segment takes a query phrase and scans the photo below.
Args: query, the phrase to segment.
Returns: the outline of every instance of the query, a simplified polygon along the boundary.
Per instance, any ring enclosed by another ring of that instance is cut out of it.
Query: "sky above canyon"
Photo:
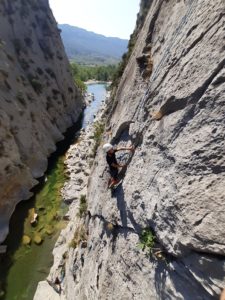
[[[137,14],[139,10],[139,6],[140,0],[49,0],[50,5],[54,15],[56,19],[59,24],[67,24],[79,27],[96,33],[106,35],[104,36],[117,37],[127,39],[129,39],[131,33],[132,33],[135,26]]]

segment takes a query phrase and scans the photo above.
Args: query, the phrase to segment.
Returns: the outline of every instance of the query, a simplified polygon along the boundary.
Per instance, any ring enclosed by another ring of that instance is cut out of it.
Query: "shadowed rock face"
[[[66,275],[62,284],[67,299],[134,299],[143,300],[168,299],[203,300],[218,299],[221,290],[225,285],[225,206],[224,202],[225,152],[224,142],[225,122],[225,108],[224,104],[225,86],[225,6],[223,0],[208,1],[202,0],[176,1],[153,0],[148,14],[120,83],[112,108],[108,126],[112,133],[112,142],[124,145],[131,141],[137,146],[127,170],[122,184],[113,192],[107,190],[108,177],[106,167],[105,156],[99,148],[89,182],[87,199],[89,212],[85,221],[88,233],[87,248],[70,249],[66,267]],[[146,256],[137,246],[141,230],[150,226],[155,233],[159,247],[163,250],[167,262]],[[58,259],[57,247],[54,255]],[[65,234],[60,240],[66,239]]]
[[[0,241],[4,240],[8,230],[7,224],[16,204],[21,200],[28,199],[32,194],[28,191],[38,182],[34,179],[42,176],[47,166],[47,158],[55,149],[55,143],[63,138],[62,132],[76,121],[82,110],[82,102],[80,93],[74,85],[67,60],[58,30],[47,1],[43,0],[37,1],[19,0],[15,1],[3,0],[0,4],[0,98],[0,216]]]

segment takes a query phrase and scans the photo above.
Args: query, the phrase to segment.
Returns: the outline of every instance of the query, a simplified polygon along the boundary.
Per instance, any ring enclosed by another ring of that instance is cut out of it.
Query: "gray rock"
[[[47,281],[42,281],[40,282],[39,282],[37,291],[33,299],[34,300],[44,300],[42,299],[51,300],[60,300],[67,299],[63,296],[65,295],[60,295],[56,290],[57,286],[55,289],[51,286],[50,285]]]
[[[121,186],[113,193],[107,190],[108,178],[104,153],[99,149],[90,177],[87,197],[89,214],[87,247],[69,254],[70,271],[66,272],[67,291],[67,299],[173,299],[198,300],[218,299],[221,290],[225,285],[224,276],[225,272],[224,189],[225,160],[224,145],[225,118],[224,105],[225,82],[224,37],[225,24],[224,1],[166,1],[154,0],[152,4],[118,88],[107,126],[112,132],[112,144],[127,145],[129,140],[136,145],[135,153],[129,165]],[[149,257],[137,247],[141,230],[149,226],[155,233],[158,245],[162,249],[165,260]],[[146,58],[142,65],[135,60],[139,57]],[[106,227],[109,222],[114,225],[110,232]]]
[[[112,132],[112,144],[128,145],[132,142],[137,147],[121,184],[113,193],[107,189],[108,175],[104,153],[99,148],[88,182],[87,195],[88,213],[84,222],[88,235],[86,248],[78,247],[69,251],[64,282],[66,299],[99,299],[172,300],[177,299],[194,300],[208,300],[217,299],[225,285],[225,213],[224,195],[225,151],[224,143],[225,121],[224,99],[225,89],[225,72],[224,45],[225,19],[224,0],[170,1],[153,0],[151,5],[114,98],[114,103],[109,103],[107,128]],[[141,232],[146,227],[151,229],[156,239],[156,247],[161,250],[161,258],[138,248]],[[73,205],[74,222],[69,224],[66,230],[68,237],[73,236],[79,223],[75,217],[76,209]],[[138,56],[144,58],[144,64],[137,63]],[[104,142],[109,142],[107,134]]]
[[[17,1],[4,1],[0,3],[0,99],[0,222],[0,242],[4,240],[8,232],[8,223],[16,205],[19,201],[29,199],[32,195],[30,189],[37,184],[37,178],[43,175],[47,167],[47,158],[56,148],[55,143],[63,139],[63,132],[77,120],[82,110],[82,97],[78,89],[74,86],[74,82],[69,70],[69,64],[64,51],[57,25],[48,4],[48,1],[42,0],[36,2],[19,0]]]

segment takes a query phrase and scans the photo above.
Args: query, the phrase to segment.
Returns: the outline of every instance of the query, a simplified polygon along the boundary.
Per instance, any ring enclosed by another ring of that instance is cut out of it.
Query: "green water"
[[[7,255],[1,258],[0,269],[1,291],[2,295],[0,299],[11,300],[32,300],[38,281],[43,280],[48,274],[53,261],[53,258],[51,253],[60,231],[66,225],[62,218],[68,208],[63,203],[60,194],[60,190],[65,182],[63,158],[63,155],[52,165],[35,196],[31,200],[22,202],[17,205],[16,214],[13,215],[10,224],[10,234],[6,241],[9,249]],[[38,214],[38,223],[34,228],[30,224],[30,213],[33,207]],[[31,245],[29,246],[22,245],[22,237],[24,234],[29,236],[32,240]],[[33,240],[34,236],[38,234],[44,239],[41,245],[36,245]]]
[[[97,112],[106,93],[104,84],[94,84],[87,87],[89,92],[95,93],[95,99],[91,105],[85,110],[84,118],[81,117],[79,121],[65,133],[65,139],[57,144],[57,151],[50,157],[48,165],[48,170],[43,178],[40,179],[40,183],[33,191],[35,196],[27,201],[21,201],[17,206],[10,221],[9,234],[4,244],[8,246],[6,255],[0,255],[0,300],[32,300],[37,286],[38,282],[46,278],[53,263],[52,251],[61,230],[67,223],[61,219],[67,210],[67,206],[64,204],[60,195],[60,191],[66,179],[64,173],[64,156],[70,145],[76,142],[76,133],[82,126],[85,127],[88,123],[93,121],[93,115]],[[33,208],[39,217],[37,225],[33,228],[30,224],[30,215]],[[32,239],[31,246],[23,246],[22,241],[23,235],[27,235]],[[41,245],[36,245],[33,240],[34,236],[38,234],[44,239]]]

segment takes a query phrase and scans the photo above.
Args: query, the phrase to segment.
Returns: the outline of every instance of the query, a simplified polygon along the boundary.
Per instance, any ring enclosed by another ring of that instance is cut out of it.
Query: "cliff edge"
[[[225,285],[225,230],[224,197],[225,153],[224,142],[225,120],[224,98],[225,90],[225,34],[225,6],[222,0],[208,1],[204,0],[172,1],[152,0],[144,24],[137,36],[137,40],[116,92],[108,109],[108,121],[106,125],[106,136],[104,142],[110,142],[116,145],[134,144],[136,149],[132,157],[121,185],[114,191],[107,190],[108,174],[104,151],[99,148],[89,179],[87,197],[88,209],[83,225],[86,229],[84,242],[69,248],[65,233],[61,238],[63,244],[65,275],[62,280],[63,298],[68,299],[131,299],[144,300],[167,299],[204,300],[218,299],[222,289]],[[147,243],[143,239],[143,233],[146,228],[152,232],[147,236],[154,239],[160,255],[153,251],[148,251]],[[55,248],[55,258],[59,263],[59,253]],[[138,248],[140,240],[146,247]],[[80,232],[76,228],[74,237]]]
[[[82,110],[82,98],[80,92],[74,85],[69,66],[64,50],[56,23],[48,4],[47,0],[36,1],[22,0],[13,1],[3,0],[0,4],[0,109],[0,242],[7,236],[9,219],[17,203],[21,200],[27,199],[32,195],[30,189],[37,183],[36,178],[41,177],[47,167],[47,158],[56,148],[56,142],[63,139],[62,133],[77,120]]]

